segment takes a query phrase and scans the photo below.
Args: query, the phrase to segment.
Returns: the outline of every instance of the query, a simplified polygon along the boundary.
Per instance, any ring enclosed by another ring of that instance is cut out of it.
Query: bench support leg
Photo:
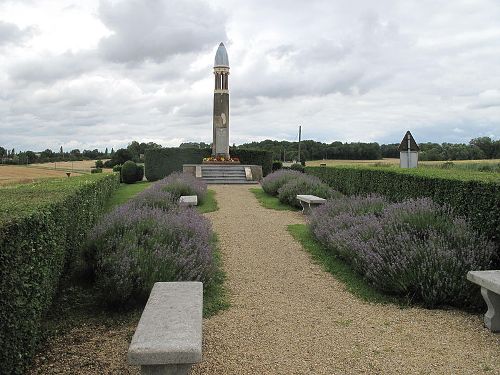
[[[171,364],[169,365],[145,365],[141,366],[141,375],[187,375],[191,368],[191,364]]]
[[[311,203],[307,203],[300,200],[299,201],[302,207],[302,213],[305,214],[309,214],[311,211],[312,207],[314,207],[317,205],[311,205]]]
[[[481,293],[487,305],[488,309],[484,316],[484,322],[485,326],[493,332],[500,332],[500,295],[497,294],[481,286]]]

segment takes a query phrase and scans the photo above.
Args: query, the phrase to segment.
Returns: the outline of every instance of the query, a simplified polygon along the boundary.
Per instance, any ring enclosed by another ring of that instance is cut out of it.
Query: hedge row
[[[183,164],[201,164],[203,158],[211,156],[211,149],[183,148],[163,148],[161,149],[147,149],[145,155],[145,174],[148,181],[155,181],[163,178],[176,171],[182,171]],[[272,168],[272,153],[266,151],[243,149],[230,149],[230,153],[231,157],[239,158],[242,164],[253,164],[262,166],[264,176],[271,172]]]
[[[235,157],[239,159],[242,164],[257,165],[262,165],[263,177],[272,172],[272,167],[273,161],[272,152],[259,150],[243,149],[230,149],[230,153],[231,157]]]
[[[408,198],[429,197],[439,204],[446,204],[453,208],[454,212],[469,219],[473,227],[498,243],[500,242],[500,178],[496,175],[477,172],[477,173],[432,169],[411,169],[339,166],[340,167],[306,167],[306,173],[317,176],[336,190],[349,195],[356,194],[377,193],[385,196],[392,201],[401,201]]]
[[[22,374],[33,356],[40,338],[42,317],[49,308],[57,289],[59,280],[66,266],[74,260],[87,233],[101,213],[105,202],[119,185],[118,175],[91,175],[46,181],[0,189],[0,365],[0,374]]]

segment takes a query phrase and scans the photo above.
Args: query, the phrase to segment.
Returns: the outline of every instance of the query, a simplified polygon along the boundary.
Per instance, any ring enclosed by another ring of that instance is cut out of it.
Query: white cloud
[[[305,138],[323,140],[398,142],[408,128],[419,142],[466,142],[471,138],[485,135],[500,138],[500,25],[500,4],[495,0],[459,0],[452,2],[417,0],[395,2],[391,0],[335,2],[325,0],[293,1],[174,0],[170,1],[110,0],[78,2],[72,0],[0,1],[0,49],[0,146],[19,149],[120,147],[135,139],[173,146],[184,141],[210,141],[213,86],[212,64],[218,41],[225,41],[231,63],[231,144],[270,138],[295,140],[298,125],[302,125]]]

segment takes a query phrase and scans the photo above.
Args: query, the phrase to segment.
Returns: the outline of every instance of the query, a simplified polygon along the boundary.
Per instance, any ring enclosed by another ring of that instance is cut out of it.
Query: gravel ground
[[[297,212],[269,210],[261,207],[246,186],[213,186],[221,210],[208,214],[219,237],[232,307],[204,321],[203,362],[193,368],[192,374],[500,374],[500,335],[492,334],[482,327],[482,317],[458,311],[426,310],[418,308],[401,309],[392,305],[379,305],[362,302],[346,291],[343,285],[310,261],[308,255],[286,230],[287,224],[304,223],[303,216]],[[131,321],[111,327],[96,324],[79,327],[50,341],[43,352],[39,353],[30,374],[139,374],[138,368],[126,364],[126,352],[137,322]]]
[[[193,374],[457,374],[500,373],[500,335],[490,334],[482,325],[482,317],[458,311],[428,310],[417,308],[401,309],[397,306],[370,304],[361,301],[346,291],[343,285],[310,261],[308,256],[286,230],[287,224],[304,223],[302,215],[296,212],[269,210],[261,207],[246,186],[212,186],[216,191],[220,210],[209,214],[220,240],[232,305],[230,309],[204,321],[204,337],[203,362],[194,368]]]

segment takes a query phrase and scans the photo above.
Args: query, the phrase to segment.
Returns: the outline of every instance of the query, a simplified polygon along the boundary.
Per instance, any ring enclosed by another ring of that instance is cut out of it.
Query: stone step
[[[217,179],[202,179],[208,184],[258,184],[258,182],[257,181],[237,180]]]
[[[202,176],[202,179],[219,179],[236,180],[246,180],[246,177],[244,176],[222,176],[218,175],[216,176]]]
[[[241,176],[245,177],[246,175],[244,171],[202,171],[202,176]]]
[[[201,167],[202,171],[209,171],[207,170],[214,171],[220,171],[224,170],[229,171],[244,171],[244,167],[232,167],[234,166],[228,167],[205,167],[203,166]]]

